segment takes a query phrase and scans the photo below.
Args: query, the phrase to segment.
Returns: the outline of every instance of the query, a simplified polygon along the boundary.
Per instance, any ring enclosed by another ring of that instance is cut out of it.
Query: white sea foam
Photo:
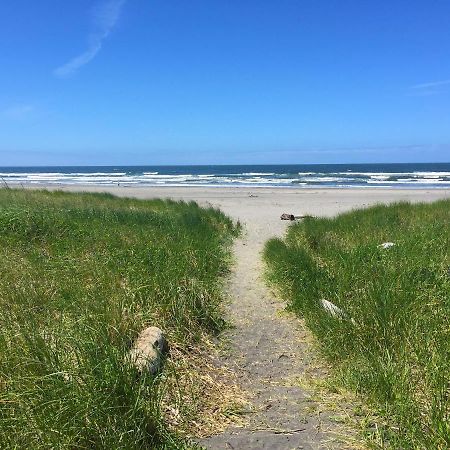
[[[124,176],[128,174],[125,172],[94,172],[90,173],[76,172],[78,173],[63,174],[61,175],[67,176],[65,175],[76,176],[90,177],[93,176],[112,176],[110,177]]]
[[[276,174],[274,173],[267,173],[250,172],[246,173],[243,173],[239,175],[248,176],[272,176]]]
[[[310,182],[341,182],[354,180],[352,178],[340,177],[329,177],[325,176],[319,177],[309,176],[305,176],[307,177],[301,177],[302,182],[303,181]]]
[[[377,172],[373,171],[361,172],[344,171],[328,172],[319,171],[299,172],[295,174],[267,172],[219,173],[202,173],[198,174],[188,173],[161,173],[161,171],[149,171],[145,172],[131,171],[117,171],[77,172],[65,173],[58,171],[40,171],[19,172],[15,171],[7,172],[3,170],[0,176],[6,183],[27,183],[35,185],[78,184],[107,186],[116,184],[127,185],[157,186],[161,185],[180,186],[256,186],[291,186],[302,187],[307,186],[322,187],[365,187],[376,186],[383,187],[390,186],[437,187],[450,185],[450,171]]]
[[[428,177],[438,176],[439,177],[450,177],[450,172],[413,172],[414,175]]]
[[[450,185],[450,180],[434,179],[425,179],[407,178],[403,178],[405,179],[395,180],[391,180],[387,182],[386,181],[378,180],[368,180],[367,183],[370,184],[407,184],[411,185],[418,184],[433,184],[446,185]]]
[[[441,177],[450,177],[450,172],[433,172],[428,172],[338,172],[335,174],[342,175],[354,175],[371,177],[380,176],[396,177],[403,176],[410,176],[427,177],[427,178],[436,176]]]

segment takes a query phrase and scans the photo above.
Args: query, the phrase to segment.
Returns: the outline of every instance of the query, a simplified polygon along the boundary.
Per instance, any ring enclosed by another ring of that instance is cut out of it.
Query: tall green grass
[[[220,276],[227,271],[229,259],[228,243],[237,232],[235,225],[218,210],[200,208],[197,204],[157,200],[143,201],[116,198],[106,194],[74,194],[0,189],[0,448],[124,448],[184,448],[187,444],[169,429],[163,418],[161,407],[165,387],[161,377],[140,376],[124,360],[133,340],[142,329],[151,324],[161,327],[167,334],[170,342],[186,348],[199,340],[203,333],[214,333],[222,329]]]
[[[430,204],[412,204],[402,203],[349,212],[332,219],[311,218],[290,227],[284,239],[273,239],[266,244],[265,253],[270,278],[288,301],[289,307],[305,319],[307,324],[317,337],[322,352],[335,366],[342,382],[367,398],[386,419],[387,425],[378,437],[382,446],[393,448],[450,449],[450,245],[450,200],[445,200]],[[339,318],[329,315],[320,304],[320,299],[327,299],[342,309],[347,316]],[[388,249],[379,248],[379,244],[390,241],[396,245]]]

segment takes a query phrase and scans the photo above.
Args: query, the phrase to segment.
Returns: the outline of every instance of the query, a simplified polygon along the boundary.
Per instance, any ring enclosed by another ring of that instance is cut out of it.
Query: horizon
[[[447,31],[450,3],[439,1],[431,6],[420,2],[380,4],[374,1],[363,4],[354,0],[338,5],[310,0],[280,3],[252,0],[244,3],[199,1],[166,3],[141,0],[83,0],[56,5],[52,0],[37,2],[21,0],[0,5],[0,35],[2,62],[0,77],[0,167],[60,166],[140,166],[318,164],[370,164],[448,162],[450,153],[450,74],[450,36]]]
[[[132,164],[110,165],[106,164],[102,165],[33,165],[11,166],[0,166],[0,169],[23,169],[28,168],[32,169],[37,168],[96,168],[100,167],[111,168],[128,168],[151,167],[168,167],[166,168],[175,167],[228,167],[237,166],[241,167],[245,166],[249,167],[268,166],[350,166],[355,165],[366,166],[387,165],[385,166],[394,165],[449,165],[450,161],[428,161],[426,162],[380,162],[358,163],[353,162],[337,163],[266,163],[244,164]]]

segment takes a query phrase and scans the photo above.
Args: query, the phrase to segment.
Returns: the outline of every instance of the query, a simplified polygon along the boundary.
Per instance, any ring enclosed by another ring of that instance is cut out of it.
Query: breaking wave
[[[67,168],[63,167],[53,168],[2,168],[0,174],[0,182],[6,185],[30,184],[35,185],[93,185],[110,186],[115,185],[126,186],[130,185],[155,186],[228,186],[323,187],[450,187],[450,163],[438,164],[394,164],[376,165],[377,170],[373,170],[374,165],[350,165],[346,167],[341,165],[313,166],[288,165],[284,166],[215,166],[127,167],[96,168],[88,167]]]

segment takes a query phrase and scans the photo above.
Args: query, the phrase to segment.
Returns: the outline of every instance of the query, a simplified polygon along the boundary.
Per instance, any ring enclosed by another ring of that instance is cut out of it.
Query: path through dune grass
[[[320,341],[322,353],[339,370],[341,382],[372,402],[387,423],[379,429],[378,440],[389,448],[450,448],[449,414],[450,332],[449,326],[450,306],[450,200],[444,200],[430,204],[397,203],[389,206],[381,205],[340,215],[333,219],[308,219],[292,227],[284,239],[273,239],[267,243],[265,255],[271,269],[271,277],[286,299],[290,308],[301,316]],[[333,316],[326,312],[321,303],[324,298],[334,303],[342,312]]]
[[[323,379],[326,369],[317,359],[311,343],[311,336],[300,321],[284,312],[284,305],[267,287],[263,276],[265,268],[261,259],[261,252],[267,235],[250,222],[245,227],[245,236],[234,244],[235,265],[229,284],[229,293],[231,300],[228,310],[228,317],[234,327],[227,335],[231,347],[225,363],[238,374],[241,386],[249,394],[249,403],[244,426],[230,428],[225,432],[200,442],[209,449],[290,449],[349,448],[349,444],[354,438],[354,433],[337,423],[345,421],[349,407],[343,404],[337,409],[326,409],[323,402],[315,402],[313,390],[302,387],[310,378]]]

